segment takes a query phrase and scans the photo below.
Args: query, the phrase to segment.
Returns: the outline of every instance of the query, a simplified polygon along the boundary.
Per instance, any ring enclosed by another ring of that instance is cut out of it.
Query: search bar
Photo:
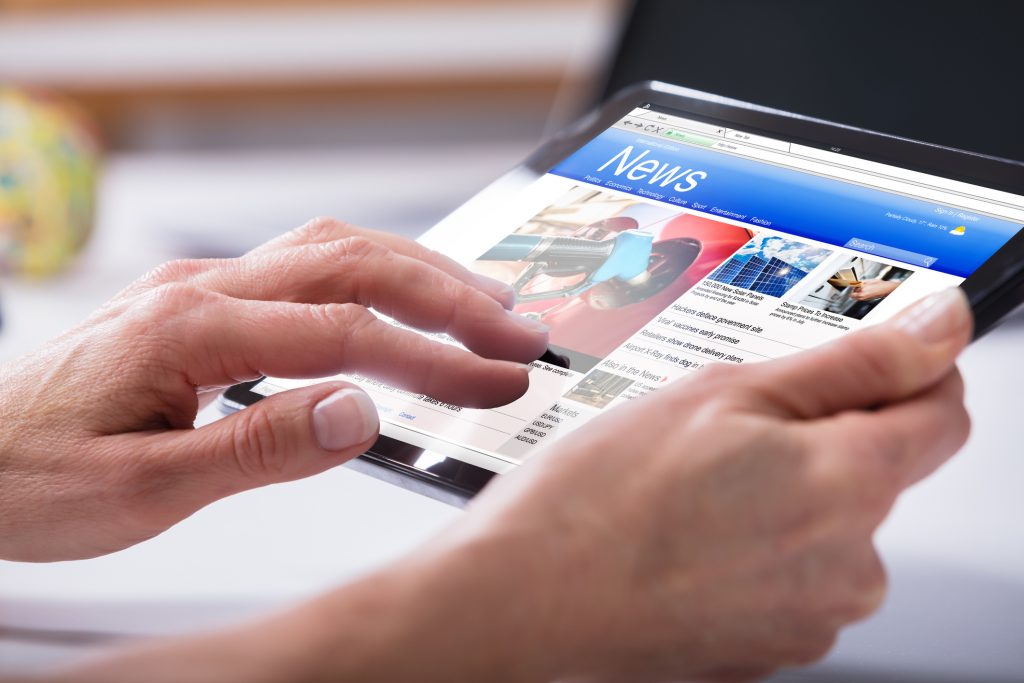
[[[902,249],[888,246],[857,238],[851,238],[843,247],[850,249],[865,252],[885,258],[891,259],[922,267],[929,268],[937,261],[936,257],[928,256]]]

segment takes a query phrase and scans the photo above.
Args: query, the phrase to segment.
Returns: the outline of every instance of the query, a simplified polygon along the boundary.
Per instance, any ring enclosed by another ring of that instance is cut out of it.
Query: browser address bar
[[[948,192],[870,173],[786,154],[749,146],[729,141],[719,141],[710,148],[721,151],[807,172],[845,182],[851,182],[865,186],[923,199],[948,206],[976,211],[1016,221],[1024,221],[1024,209],[993,204],[987,201],[961,195],[957,195],[955,203],[951,202]]]
[[[876,162],[856,163],[871,170],[861,170],[850,166],[861,160],[795,144],[789,146],[791,153],[781,152],[736,141],[716,132],[726,130],[712,125],[639,109],[633,117],[663,123],[668,134],[660,134],[618,124],[622,128],[679,143],[708,148],[834,179],[901,194],[960,208],[972,210],[1010,220],[1024,222],[1024,199],[1011,194],[965,184],[911,171],[906,172],[920,178],[915,182],[892,177],[893,168]],[[989,200],[963,194],[965,192],[1000,195]],[[835,156],[839,158],[838,162],[808,158],[808,156],[822,157]],[[943,188],[925,186],[922,182],[947,186]],[[950,191],[956,194],[955,200],[949,196]],[[1015,203],[1009,204],[998,200],[1009,200]]]

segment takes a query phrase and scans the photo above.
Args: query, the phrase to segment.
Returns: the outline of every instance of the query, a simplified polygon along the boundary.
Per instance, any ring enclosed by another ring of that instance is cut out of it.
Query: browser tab
[[[790,145],[788,142],[748,133],[735,129],[726,129],[725,136],[726,138],[762,147],[783,151],[789,151]]]
[[[692,133],[672,128],[668,128],[661,134],[665,137],[671,139],[696,145],[704,147],[714,146],[717,142],[709,138]]]
[[[667,124],[677,128],[682,128],[691,131],[701,133],[708,135],[725,136],[726,128],[718,125],[705,123],[676,116],[667,115],[651,111],[646,111],[642,113],[642,118]]]

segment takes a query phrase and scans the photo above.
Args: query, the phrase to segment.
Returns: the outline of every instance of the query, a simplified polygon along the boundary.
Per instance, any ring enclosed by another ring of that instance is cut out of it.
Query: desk
[[[158,538],[107,558],[43,565],[0,563],[0,625],[25,629],[144,634],[173,633],[226,624],[307,597],[397,557],[424,541],[460,514],[457,510],[341,468],[304,481],[248,492],[210,506]],[[891,573],[892,591],[880,614],[844,632],[834,652],[818,667],[780,676],[777,681],[1019,683],[1024,675],[1024,458],[1024,424],[1015,398],[1024,370],[1016,360],[1024,343],[1024,322],[1010,322],[967,351],[962,361],[975,428],[971,440],[955,460],[904,496],[879,534],[879,545]],[[105,222],[93,250],[64,284],[5,286],[11,330],[0,336],[0,358],[5,359],[58,331],[150,265],[176,253],[175,245],[154,239],[143,218],[202,217],[207,226],[223,220],[197,206],[182,206],[170,214],[175,188],[132,200],[140,185],[158,180],[143,173],[176,161],[127,159],[114,162],[105,195]],[[0,671],[30,671],[70,660],[89,650],[88,644],[0,636]],[[331,167],[340,173],[351,159],[325,159],[304,178],[294,178],[296,191],[312,192],[305,181],[320,184],[324,196],[303,195],[310,212],[346,214],[345,199],[318,179]],[[517,149],[486,154],[464,149],[467,158],[477,154],[477,177],[490,177],[519,154]],[[240,180],[208,200],[207,210],[260,194]],[[433,187],[436,208],[471,192],[474,179],[443,178],[455,198]],[[45,302],[49,320],[31,329],[17,327],[22,316]],[[271,229],[259,203],[245,206],[257,234]],[[300,221],[284,205],[266,210],[277,225]],[[73,288],[76,298],[57,298]]]

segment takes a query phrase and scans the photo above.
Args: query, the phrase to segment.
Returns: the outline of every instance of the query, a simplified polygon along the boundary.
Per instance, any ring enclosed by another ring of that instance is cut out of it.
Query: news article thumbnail
[[[553,357],[546,359],[586,373],[751,239],[750,230],[632,197],[579,184],[479,257],[472,265],[472,269],[511,284],[518,298],[514,311],[549,325]]]
[[[862,319],[912,275],[913,271],[881,262],[858,257],[852,257],[840,267],[799,303],[803,305],[858,320]]]
[[[732,257],[710,275],[709,279],[725,284],[776,297],[782,297],[834,252],[823,248],[772,235],[764,236],[755,236]]]
[[[567,393],[563,397],[597,408],[605,408],[617,397],[633,384],[634,380],[600,370],[593,370]]]

